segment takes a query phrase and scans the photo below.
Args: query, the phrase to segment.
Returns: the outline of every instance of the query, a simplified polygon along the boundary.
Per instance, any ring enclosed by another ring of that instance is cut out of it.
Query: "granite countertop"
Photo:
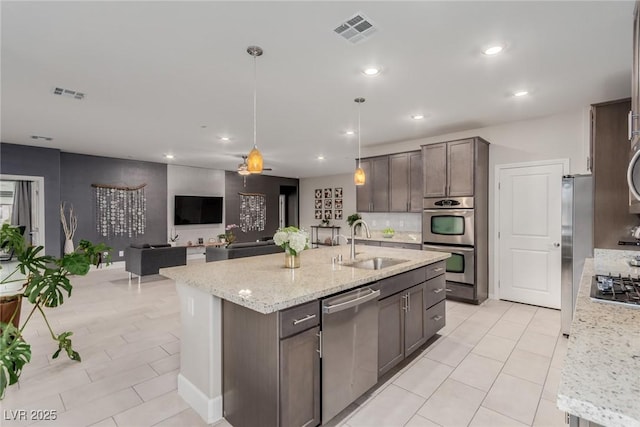
[[[371,270],[349,267],[349,245],[337,246],[308,250],[301,253],[301,267],[296,269],[284,268],[284,253],[273,254],[160,269],[160,274],[173,279],[180,283],[200,289],[213,295],[264,314],[270,313],[329,295],[353,288],[446,259],[451,254],[438,252],[356,245],[357,260],[364,260],[380,256],[406,260],[408,261],[379,270]],[[332,264],[332,256],[343,255],[344,264]]]
[[[371,230],[371,238],[364,237],[360,236],[355,237],[356,240],[368,240],[388,242],[406,243],[410,243],[422,245],[422,241],[421,232],[395,232],[394,237],[384,237],[382,230]]]
[[[586,259],[569,338],[567,353],[562,370],[557,402],[559,409],[588,420],[607,426],[640,427],[640,309],[592,301],[589,296],[592,278],[595,272],[602,273],[625,273],[629,266],[615,258],[598,257],[597,263],[592,259]]]

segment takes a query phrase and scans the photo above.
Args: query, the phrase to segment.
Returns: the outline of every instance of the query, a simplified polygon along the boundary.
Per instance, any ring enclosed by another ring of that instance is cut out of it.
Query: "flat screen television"
[[[223,197],[203,196],[191,196],[175,195],[174,224],[177,225],[204,224],[218,224],[222,223],[223,215]]]

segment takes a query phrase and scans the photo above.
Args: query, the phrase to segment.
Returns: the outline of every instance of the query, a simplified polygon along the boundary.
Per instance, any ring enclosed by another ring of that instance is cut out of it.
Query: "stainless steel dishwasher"
[[[322,338],[321,342],[322,372],[322,422],[326,423],[375,384],[378,379],[378,300],[381,291],[367,287],[322,300]]]

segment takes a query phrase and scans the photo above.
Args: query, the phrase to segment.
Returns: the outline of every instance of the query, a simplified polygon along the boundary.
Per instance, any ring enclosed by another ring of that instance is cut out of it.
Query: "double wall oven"
[[[432,251],[447,252],[453,254],[446,262],[446,278],[448,282],[455,282],[460,284],[474,286],[476,281],[475,274],[475,224],[474,201],[473,197],[459,197],[455,198],[425,198],[423,204],[423,249]]]

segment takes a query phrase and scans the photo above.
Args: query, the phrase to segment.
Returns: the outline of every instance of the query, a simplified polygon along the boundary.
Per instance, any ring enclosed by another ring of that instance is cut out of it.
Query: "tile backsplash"
[[[399,232],[421,232],[422,224],[422,213],[360,213],[363,219],[369,226],[373,230],[381,230],[390,227]]]

